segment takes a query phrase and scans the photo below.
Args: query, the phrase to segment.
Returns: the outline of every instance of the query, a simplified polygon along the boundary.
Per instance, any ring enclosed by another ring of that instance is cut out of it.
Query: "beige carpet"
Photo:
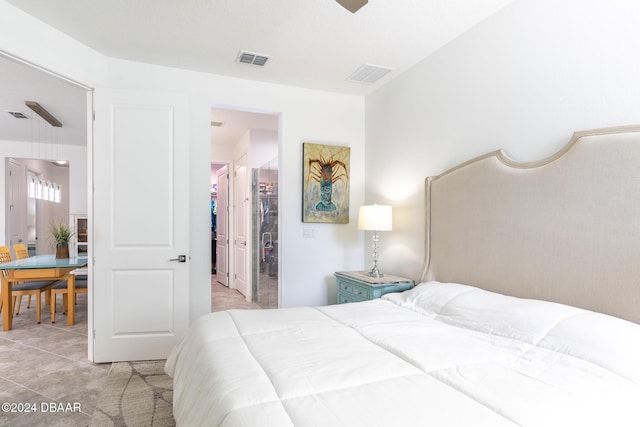
[[[162,427],[175,426],[172,411],[172,379],[164,373],[164,361],[149,361],[145,362],[125,362],[113,363],[108,375],[104,388],[99,394],[98,403],[92,417],[91,427],[147,426]]]

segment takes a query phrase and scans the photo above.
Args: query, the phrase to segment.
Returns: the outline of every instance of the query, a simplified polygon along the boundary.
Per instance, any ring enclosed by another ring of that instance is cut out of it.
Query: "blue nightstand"
[[[364,301],[379,298],[386,293],[395,292],[401,292],[410,289],[414,286],[413,280],[397,276],[385,274],[384,276],[379,278],[368,276],[367,272],[361,271],[356,271],[352,272],[337,272],[334,274],[337,279],[337,304]]]

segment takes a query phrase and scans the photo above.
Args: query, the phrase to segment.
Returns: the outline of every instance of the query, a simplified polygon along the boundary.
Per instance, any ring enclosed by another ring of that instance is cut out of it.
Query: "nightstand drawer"
[[[371,291],[370,288],[358,284],[348,280],[340,281],[340,294],[350,294],[350,296],[355,297],[359,299],[370,299],[371,295]]]
[[[364,301],[366,300],[364,299],[358,298],[350,294],[346,293],[339,293],[338,296],[338,304],[349,303]]]

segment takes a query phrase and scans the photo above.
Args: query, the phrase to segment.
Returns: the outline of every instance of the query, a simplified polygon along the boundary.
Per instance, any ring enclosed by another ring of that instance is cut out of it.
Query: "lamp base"
[[[372,269],[367,273],[369,277],[374,277],[378,278],[383,277],[383,275],[378,268],[378,244],[379,238],[378,233],[375,229],[372,237],[373,243],[372,247],[373,251],[372,255],[373,261]]]
[[[374,268],[367,273],[368,276],[373,277],[379,278],[384,276],[384,274],[379,271],[375,266]]]

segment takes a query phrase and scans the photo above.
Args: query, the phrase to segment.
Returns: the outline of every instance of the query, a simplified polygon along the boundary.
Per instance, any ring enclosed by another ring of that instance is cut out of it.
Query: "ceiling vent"
[[[360,67],[353,73],[347,78],[348,81],[360,83],[372,84],[376,82],[394,69],[385,67],[368,64],[365,64]]]
[[[265,66],[267,62],[270,58],[268,55],[258,54],[244,51],[240,51],[237,58],[237,62],[259,66]]]
[[[14,117],[14,118],[23,119],[27,119],[28,117],[22,113],[20,112],[15,112],[9,111],[8,113]]]
[[[218,121],[211,121],[211,126],[214,127],[222,127],[224,126],[224,122]]]

